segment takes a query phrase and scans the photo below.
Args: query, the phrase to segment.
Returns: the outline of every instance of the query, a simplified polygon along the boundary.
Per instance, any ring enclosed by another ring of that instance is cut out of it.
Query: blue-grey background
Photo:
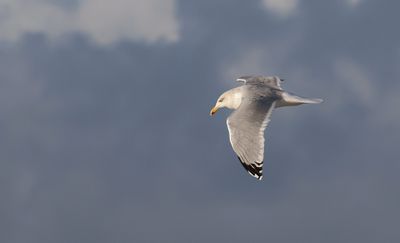
[[[319,1],[315,0],[150,0],[118,1],[92,0],[0,0],[0,243],[139,242],[400,242],[400,95],[400,18],[398,1],[352,0]],[[324,98],[324,103],[275,110],[266,133],[264,178],[260,183],[245,172],[230,147],[225,122],[228,111],[222,111],[212,118],[207,114],[220,93],[237,85],[233,80],[243,74],[278,75],[285,79],[284,88],[303,96]]]

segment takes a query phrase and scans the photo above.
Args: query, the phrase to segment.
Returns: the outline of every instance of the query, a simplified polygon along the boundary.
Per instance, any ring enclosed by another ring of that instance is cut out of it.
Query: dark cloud
[[[398,231],[400,198],[398,168],[399,113],[396,106],[400,101],[395,95],[398,90],[399,32],[395,31],[397,3],[391,2],[363,1],[352,9],[341,1],[322,3],[315,1],[301,2],[295,15],[282,19],[269,15],[258,1],[222,1],[181,1],[178,6],[178,14],[181,25],[181,40],[174,44],[152,44],[123,42],[107,47],[96,46],[81,34],[71,35],[64,43],[53,43],[43,34],[28,34],[21,41],[0,46],[0,132],[0,194],[0,240],[5,243],[38,242],[242,242],[264,241],[285,242],[394,242],[400,239]],[[322,105],[280,109],[274,112],[266,138],[265,179],[259,183],[244,172],[230,148],[225,125],[226,111],[211,119],[207,113],[221,92],[235,85],[229,68],[233,67],[234,72],[248,72],[253,65],[245,66],[250,61],[269,72],[285,76],[284,88],[302,95],[320,97],[326,100]],[[251,51],[260,54],[255,61],[247,54]]]

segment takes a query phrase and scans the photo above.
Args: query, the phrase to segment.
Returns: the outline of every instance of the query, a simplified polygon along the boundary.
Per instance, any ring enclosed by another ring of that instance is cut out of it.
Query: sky
[[[0,243],[137,242],[346,242],[400,242],[400,176],[400,95],[400,32],[398,28],[400,2],[387,0],[334,0],[330,1],[304,0],[114,0],[0,0]],[[230,111],[221,111],[213,118],[208,114],[221,92],[237,86],[235,78],[247,74],[276,75],[284,79],[283,88],[302,96],[325,99],[323,104],[275,109],[267,129],[263,181],[257,181],[245,172],[230,147],[225,120]]]

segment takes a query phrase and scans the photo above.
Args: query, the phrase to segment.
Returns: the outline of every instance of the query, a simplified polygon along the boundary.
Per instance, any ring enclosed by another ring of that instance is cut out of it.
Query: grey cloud
[[[126,40],[130,40],[148,42],[152,43],[157,42],[175,42],[179,40],[179,24],[176,18],[176,0],[170,0],[158,1],[160,0],[136,1],[117,0],[112,2],[101,0],[76,0],[72,1],[42,0],[29,1],[13,0],[4,0],[0,5],[0,30],[3,34],[0,38],[1,41],[6,41],[13,42],[21,38],[24,34],[37,32],[46,34],[50,39],[57,42],[63,39],[65,36],[75,32],[79,32],[84,34],[91,38],[96,44],[107,45]]]

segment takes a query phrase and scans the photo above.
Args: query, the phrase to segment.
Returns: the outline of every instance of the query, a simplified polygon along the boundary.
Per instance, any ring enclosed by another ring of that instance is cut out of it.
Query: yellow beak
[[[218,111],[219,107],[216,106],[212,108],[210,112],[211,117],[212,116]]]

